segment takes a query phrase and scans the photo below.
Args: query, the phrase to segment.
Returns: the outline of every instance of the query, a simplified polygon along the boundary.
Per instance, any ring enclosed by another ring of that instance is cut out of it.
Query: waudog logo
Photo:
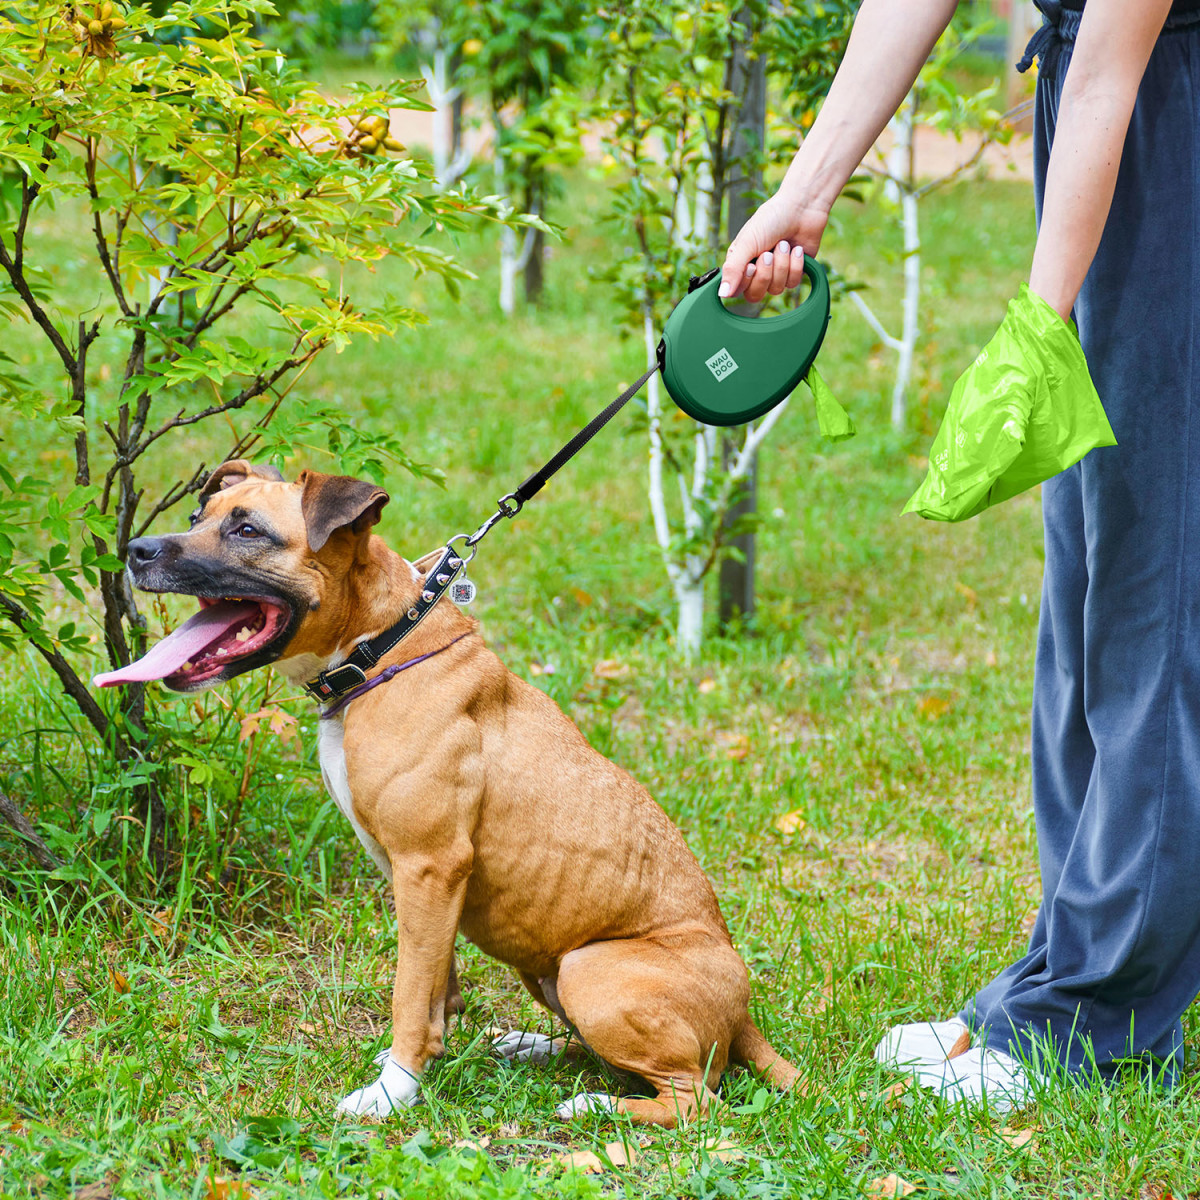
[[[721,381],[738,369],[738,365],[727,349],[723,348],[710,358],[706,360],[706,365],[717,381]]]

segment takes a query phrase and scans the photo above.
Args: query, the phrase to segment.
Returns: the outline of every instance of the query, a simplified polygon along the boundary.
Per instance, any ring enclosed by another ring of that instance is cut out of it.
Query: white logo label
[[[726,348],[723,348],[710,358],[706,360],[706,365],[717,381],[722,381],[738,369],[738,365]]]

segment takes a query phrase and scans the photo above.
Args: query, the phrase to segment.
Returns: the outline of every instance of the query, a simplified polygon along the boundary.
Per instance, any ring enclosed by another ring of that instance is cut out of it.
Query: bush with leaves
[[[68,449],[65,469],[52,456],[6,453],[0,482],[0,646],[36,648],[110,753],[126,766],[147,757],[147,709],[141,684],[99,701],[84,682],[98,667],[80,621],[50,618],[62,591],[95,610],[110,665],[126,665],[138,648],[145,626],[121,568],[128,543],[196,491],[219,459],[197,461],[192,439],[198,425],[228,437],[226,457],[254,454],[281,461],[294,444],[335,446],[343,470],[379,477],[386,462],[421,471],[392,436],[367,434],[336,408],[305,396],[298,385],[315,357],[359,337],[387,337],[424,319],[398,302],[359,307],[346,285],[349,268],[391,256],[454,285],[466,272],[426,238],[431,230],[459,229],[501,214],[493,201],[437,194],[423,166],[389,151],[386,130],[389,109],[421,106],[409,84],[382,90],[359,87],[344,101],[326,96],[252,35],[252,21],[271,11],[265,0],[183,0],[160,13],[103,0],[76,7],[43,0],[13,0],[0,5],[0,308],[10,351],[21,337],[46,340],[58,380],[35,387],[10,352],[0,350],[0,397],[9,434]],[[90,234],[65,280],[38,238],[57,212],[82,215]],[[143,774],[132,795],[159,868],[165,860],[166,811],[151,772]],[[173,483],[156,488],[145,456],[188,465]],[[120,364],[109,383],[96,388],[88,359],[98,351]],[[253,340],[236,334],[234,316],[259,330]]]

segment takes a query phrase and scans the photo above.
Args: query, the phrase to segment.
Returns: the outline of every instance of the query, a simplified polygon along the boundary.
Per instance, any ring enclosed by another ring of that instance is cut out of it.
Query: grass
[[[752,976],[754,1013],[775,1044],[807,1071],[809,1094],[773,1095],[739,1072],[726,1077],[722,1109],[681,1132],[636,1129],[618,1118],[554,1121],[553,1104],[579,1088],[624,1087],[596,1062],[505,1069],[486,1050],[495,1028],[547,1027],[508,970],[459,945],[468,1008],[427,1079],[424,1105],[378,1126],[334,1125],[332,1104],[369,1075],[371,1053],[386,1044],[395,919],[387,891],[321,788],[310,738],[234,744],[236,718],[284,696],[266,674],[197,701],[161,700],[175,742],[180,875],[168,893],[126,890],[139,833],[121,814],[121,793],[33,656],[12,657],[1,691],[0,777],[61,855],[72,856],[92,883],[82,906],[26,867],[20,847],[0,833],[8,867],[0,900],[0,1196],[235,1196],[234,1179],[267,1196],[854,1196],[893,1172],[933,1193],[968,1196],[1161,1196],[1198,1190],[1200,1106],[1195,1058],[1170,1098],[1126,1081],[1103,1093],[1053,1088],[1008,1121],[895,1090],[869,1057],[878,1035],[894,1021],[946,1015],[1020,951],[1039,896],[1027,767],[1027,725],[1040,572],[1040,505],[1032,494],[957,528],[899,519],[952,380],[995,326],[1026,265],[1033,239],[1027,186],[968,183],[927,202],[924,335],[909,430],[900,437],[886,429],[890,362],[849,307],[838,309],[821,368],[857,420],[861,436],[836,448],[820,443],[802,402],[788,412],[762,461],[758,612],[750,629],[709,639],[696,667],[680,666],[671,641],[672,607],[643,501],[644,445],[618,428],[604,434],[520,518],[491,536],[473,570],[485,634],[511,667],[553,695],[602,751],[635,772],[679,824],[713,881]],[[554,249],[544,310],[498,319],[491,243],[467,239],[459,249],[482,275],[457,305],[428,285],[379,276],[355,284],[404,290],[430,311],[430,326],[392,344],[358,346],[317,366],[305,383],[364,421],[397,428],[414,456],[445,468],[447,488],[396,477],[381,533],[410,556],[473,524],[640,369],[640,340],[623,336],[594,268],[625,252],[620,232],[601,223],[602,187],[582,176],[574,185],[566,240]],[[822,251],[846,273],[880,284],[869,294],[886,321],[896,321],[897,238],[883,213],[846,206]],[[594,1176],[566,1173],[550,1156],[621,1142],[637,1159]],[[58,241],[59,284],[76,275],[69,213],[41,232]],[[14,420],[5,452],[18,463],[56,452]],[[213,448],[194,441],[161,458],[161,474]],[[231,806],[249,754],[249,794],[226,846]],[[29,338],[14,353],[36,374],[41,349]],[[294,465],[331,465],[307,446]]]

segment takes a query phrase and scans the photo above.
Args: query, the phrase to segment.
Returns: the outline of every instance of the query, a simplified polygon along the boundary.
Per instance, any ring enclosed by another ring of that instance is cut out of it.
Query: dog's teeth
[[[238,632],[235,637],[238,642],[243,642],[252,636],[252,630],[247,626],[243,626]]]
[[[228,652],[227,648],[223,647],[216,648],[215,654],[218,656],[222,656],[227,654]]]

